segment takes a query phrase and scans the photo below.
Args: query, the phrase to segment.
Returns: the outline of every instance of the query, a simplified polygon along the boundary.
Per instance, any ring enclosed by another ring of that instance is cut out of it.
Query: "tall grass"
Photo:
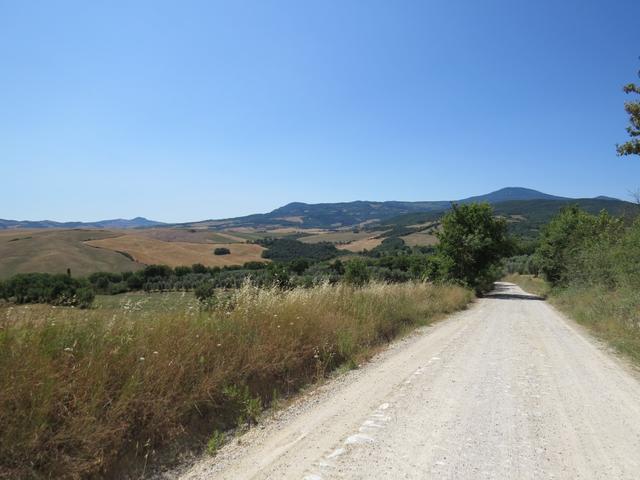
[[[615,349],[631,358],[636,364],[640,366],[640,291],[634,288],[626,287],[620,287],[614,290],[606,288],[600,285],[584,286],[573,285],[568,287],[555,290],[552,298],[552,302],[578,322],[586,326],[597,336],[609,342]]]
[[[211,439],[208,448],[217,447],[221,432],[236,425],[255,421],[261,408],[276,396],[287,395],[343,364],[353,363],[377,345],[388,341],[407,328],[427,323],[439,315],[463,308],[471,299],[471,292],[458,287],[410,283],[393,285],[374,284],[361,288],[328,285],[287,291],[260,289],[247,285],[233,293],[229,299],[204,312],[197,309],[151,313],[134,309],[77,311],[69,309],[23,309],[18,320],[8,314],[0,326],[0,476],[10,478],[78,478],[99,475],[120,476],[118,468],[126,464],[129,472],[140,471],[158,448],[186,438]]]

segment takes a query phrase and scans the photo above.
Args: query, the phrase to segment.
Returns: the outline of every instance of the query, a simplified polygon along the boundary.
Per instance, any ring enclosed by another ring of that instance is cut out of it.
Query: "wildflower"
[[[141,356],[139,359],[140,361],[144,361],[145,359],[146,358]]]
[[[218,342],[217,347],[221,347],[222,345],[223,344],[219,343]]]
[[[154,351],[153,354],[156,355],[158,354],[158,351]]]

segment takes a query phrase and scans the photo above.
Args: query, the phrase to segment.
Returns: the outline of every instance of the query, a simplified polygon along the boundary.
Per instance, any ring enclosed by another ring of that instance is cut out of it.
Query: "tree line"
[[[134,291],[195,291],[199,298],[205,299],[218,289],[237,288],[248,280],[259,286],[290,288],[298,286],[308,287],[324,282],[334,283],[342,281],[360,286],[372,280],[392,283],[420,280],[456,283],[474,288],[479,294],[490,288],[492,282],[500,276],[500,259],[511,252],[511,242],[507,235],[505,220],[494,217],[492,208],[487,204],[471,204],[454,207],[443,219],[443,226],[438,247],[407,247],[399,237],[386,238],[380,246],[362,256],[342,261],[341,252],[329,243],[307,244],[291,239],[271,239],[260,241],[267,249],[264,256],[272,262],[248,262],[241,266],[209,267],[199,264],[172,268],[165,265],[149,265],[139,271],[118,273],[100,272],[78,279],[63,275],[37,274],[22,274],[0,283],[0,297],[18,303],[43,302],[64,305],[89,306],[95,294],[116,294]]]

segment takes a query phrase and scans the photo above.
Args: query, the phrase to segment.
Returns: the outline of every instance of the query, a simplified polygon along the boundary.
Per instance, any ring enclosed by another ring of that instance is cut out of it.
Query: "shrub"
[[[219,247],[214,249],[214,254],[217,255],[227,255],[231,253],[229,248],[223,247]]]
[[[209,300],[213,297],[215,292],[215,288],[213,284],[208,282],[206,283],[202,283],[197,286],[194,291],[194,295],[200,302],[204,302]]]
[[[89,308],[92,304],[95,297],[95,293],[92,288],[88,287],[82,287],[77,290],[75,295],[76,299],[76,304],[81,308]]]
[[[193,264],[191,268],[192,268],[193,273],[201,274],[206,273],[208,272],[207,267],[206,268],[203,264],[197,263],[195,264]]]
[[[352,259],[347,262],[345,266],[345,270],[344,279],[346,283],[351,285],[360,286],[364,285],[369,282],[370,276],[369,272],[367,268],[367,264],[361,259]]]
[[[543,229],[535,256],[537,262],[540,266],[540,270],[548,281],[555,285],[567,282],[572,275],[568,275],[570,268],[575,274],[583,267],[593,265],[596,252],[593,248],[602,250],[602,242],[609,242],[622,237],[624,227],[622,221],[611,216],[603,211],[599,216],[590,215],[576,206],[571,206],[564,209]],[[589,250],[592,256],[591,261],[584,257]],[[582,267],[577,267],[579,262]]]

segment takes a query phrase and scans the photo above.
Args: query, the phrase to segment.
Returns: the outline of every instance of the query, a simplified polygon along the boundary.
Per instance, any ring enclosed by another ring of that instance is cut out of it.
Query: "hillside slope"
[[[367,201],[310,204],[299,202],[291,203],[267,213],[220,220],[209,220],[181,225],[193,228],[210,228],[219,229],[244,227],[261,228],[295,227],[300,228],[333,228],[348,227],[375,222],[384,223],[389,219],[416,213],[437,214],[432,216],[437,218],[440,213],[449,209],[452,201],[418,201],[414,202],[394,201],[375,202]],[[509,200],[570,200],[563,197],[558,197],[534,190],[520,187],[507,187],[487,194],[453,201],[457,203],[467,203],[485,201],[493,204]]]
[[[576,205],[590,213],[597,213],[603,210],[612,215],[631,218],[640,214],[640,207],[632,203],[614,199],[595,198],[591,199],[565,199],[557,200],[551,199],[517,200],[500,202],[493,204],[496,214],[508,217],[510,232],[526,237],[535,237],[542,226],[547,223],[563,208],[570,205]],[[405,227],[436,221],[441,217],[445,211],[412,213],[390,218],[378,225],[372,225],[373,229]]]
[[[132,219],[112,219],[93,222],[59,222],[48,220],[37,221],[0,219],[0,230],[9,229],[42,229],[46,228],[65,229],[88,228],[120,228],[124,229],[135,228],[144,228],[165,225],[164,223],[151,220],[141,217],[137,217]]]

